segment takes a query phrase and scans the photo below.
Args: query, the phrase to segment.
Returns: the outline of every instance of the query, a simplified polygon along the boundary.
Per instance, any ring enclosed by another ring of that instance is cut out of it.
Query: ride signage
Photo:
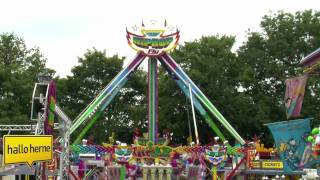
[[[166,20],[163,27],[155,27],[154,23],[148,27],[146,27],[143,22],[140,28],[136,26],[133,27],[133,31],[135,31],[135,33],[131,32],[127,29],[127,37],[128,43],[131,47],[137,51],[143,52],[145,55],[152,56],[158,56],[165,52],[167,52],[173,49],[178,45],[179,35],[179,31],[172,26],[167,26]],[[140,29],[140,32],[137,30]]]
[[[31,167],[34,162],[43,161],[51,161],[52,159],[52,155],[53,149],[52,151],[53,137],[50,135],[27,136],[21,135],[5,135],[3,138],[3,154],[4,164],[8,165],[11,164],[15,164],[26,163]]]
[[[265,169],[283,169],[283,162],[281,161],[262,161],[262,168]]]

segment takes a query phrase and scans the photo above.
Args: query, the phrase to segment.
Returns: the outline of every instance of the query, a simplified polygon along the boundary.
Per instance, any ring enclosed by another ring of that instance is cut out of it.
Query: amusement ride
[[[20,131],[28,131],[35,135],[54,135],[54,141],[53,159],[49,162],[37,162],[30,168],[23,164],[19,164],[11,166],[3,166],[0,175],[20,175],[33,176],[39,179],[118,179],[122,180],[127,179],[159,180],[182,179],[265,179],[271,178],[282,179],[318,176],[316,170],[309,168],[319,166],[320,144],[320,126],[310,130],[309,134],[299,138],[305,143],[293,144],[292,140],[285,146],[282,141],[271,148],[267,148],[257,139],[250,141],[244,140],[207,97],[196,85],[175,60],[169,54],[179,43],[180,33],[178,29],[164,21],[160,27],[150,25],[146,26],[143,22],[140,27],[136,26],[130,30],[126,29],[128,45],[137,51],[136,55],[91,102],[74,120],[70,119],[59,106],[56,94],[56,83],[45,75],[39,76],[39,82],[35,83],[32,99],[31,117],[32,125],[0,125],[0,130],[5,132]],[[142,135],[136,133],[133,144],[120,143],[114,138],[114,134],[109,136],[109,142],[98,145],[88,143],[85,138],[88,132],[97,121],[107,107],[143,61],[147,61],[147,94],[148,132]],[[162,66],[188,99],[191,105],[195,141],[185,146],[170,147],[170,133],[159,138],[158,117],[158,65]],[[195,115],[196,111],[201,116],[216,135],[214,145],[201,145]],[[305,73],[309,74],[319,70],[320,58],[320,48],[302,60],[301,64],[305,67]],[[288,151],[292,155],[301,145],[304,150],[304,156],[298,166],[290,166],[291,170],[286,169],[289,163],[287,157],[280,154]],[[215,122],[214,118],[235,138],[236,144],[232,146],[225,137]],[[80,132],[72,143],[70,137],[75,131]]]

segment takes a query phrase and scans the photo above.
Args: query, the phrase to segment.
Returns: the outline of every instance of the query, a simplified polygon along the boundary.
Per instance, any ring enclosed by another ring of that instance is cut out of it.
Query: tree
[[[171,54],[196,84],[212,102],[244,139],[250,140],[254,135],[260,135],[267,131],[263,124],[276,121],[285,120],[285,110],[283,102],[285,89],[284,80],[289,77],[298,75],[302,73],[302,69],[299,64],[300,59],[320,46],[320,23],[319,12],[306,11],[293,14],[281,12],[264,16],[261,22],[261,32],[248,32],[248,39],[235,53],[231,50],[235,41],[235,37],[225,36],[209,36],[190,42],[186,42]],[[122,67],[123,59],[117,56],[106,57],[105,52],[94,50],[87,50],[83,58],[79,58],[80,64],[72,69],[73,75],[64,79],[59,79],[59,83],[61,102],[69,113],[74,118],[119,71]],[[146,129],[145,123],[146,119],[146,76],[140,69],[132,78],[110,105],[92,133],[101,141],[105,140],[114,130],[120,139],[130,143],[132,131],[135,127]],[[159,77],[159,132],[169,128],[174,134],[174,143],[185,143],[188,135],[188,119],[192,120],[190,105],[190,101],[186,99],[183,93],[164,70],[160,68]],[[311,116],[319,118],[319,84],[313,76],[309,80],[302,113],[303,117]],[[210,137],[215,136],[205,122],[197,115],[198,127],[202,143],[207,143]],[[231,135],[216,121],[227,138],[232,141]],[[271,136],[266,136],[267,143],[271,141]]]
[[[249,140],[255,135],[260,135],[268,132],[264,125],[266,123],[285,120],[285,109],[283,101],[285,90],[284,80],[289,77],[296,76],[302,73],[302,69],[299,63],[302,58],[319,47],[320,43],[319,39],[320,35],[320,12],[314,12],[310,10],[293,14],[281,12],[264,16],[261,22],[262,32],[248,32],[248,40],[233,54],[231,50],[234,43],[234,38],[225,36],[217,37],[204,37],[199,40],[186,43],[172,54],[177,61],[187,73],[239,133],[244,138]],[[187,109],[188,103],[182,98],[183,94],[169,78],[160,76],[163,78],[160,82],[160,94],[170,96],[166,98],[160,96],[160,121],[161,127],[171,127],[178,137],[175,142],[183,142],[188,133],[187,114]],[[313,76],[309,79],[302,113],[302,117],[315,117],[319,120],[319,84]],[[201,137],[207,137],[206,133],[213,137],[213,135],[203,121],[200,121]],[[271,141],[271,136],[269,135],[264,137],[268,145]],[[232,139],[225,130],[222,129],[227,138]]]
[[[173,52],[172,56],[182,67],[199,88],[200,88],[217,108],[236,129],[240,130],[242,126],[238,121],[237,116],[237,105],[235,102],[241,103],[238,98],[239,94],[237,90],[238,84],[238,72],[237,67],[236,54],[231,51],[232,46],[234,45],[235,39],[234,37],[224,36],[210,36],[208,37],[202,37],[201,39],[186,43]],[[166,73],[161,73],[159,83],[159,119],[160,129],[169,128],[174,134],[174,139],[175,143],[185,143],[188,136],[188,119],[192,121],[192,116],[190,106],[190,101],[186,100],[185,96],[175,83]],[[200,116],[197,116],[198,127],[202,143],[207,143],[209,140],[209,136],[213,137],[215,135],[211,132],[210,128]],[[230,136],[224,128],[220,126],[225,135],[230,138]],[[218,124],[214,117],[211,118]]]
[[[35,47],[30,49],[27,48],[24,40],[20,38],[13,34],[4,33],[6,34],[0,34],[0,107],[0,124],[30,124],[29,117],[30,119],[30,112],[31,106],[30,101],[32,96],[32,92],[34,84],[37,80],[37,76],[41,73],[48,73],[53,75],[55,71],[45,68],[46,60],[41,53],[39,49]]]
[[[238,49],[239,61],[241,68],[240,79],[241,87],[245,95],[250,97],[252,101],[248,108],[252,109],[255,113],[247,114],[246,120],[255,124],[260,123],[260,126],[255,125],[258,131],[264,131],[262,125],[271,122],[285,120],[285,110],[283,101],[285,89],[284,80],[290,77],[296,76],[302,73],[302,69],[299,64],[300,60],[305,56],[316,49],[320,46],[320,13],[309,10],[302,12],[297,12],[294,14],[282,12],[264,16],[261,23],[262,32],[248,32],[248,40]],[[319,84],[315,81],[314,77],[311,77],[308,84],[302,111],[302,117],[317,117],[319,120]],[[252,130],[247,129],[250,134],[253,134]]]
[[[107,57],[105,51],[101,51],[94,49],[87,50],[83,56],[79,58],[79,65],[72,68],[72,75],[61,79],[57,78],[58,86],[58,93],[59,103],[72,119],[75,119],[76,117],[95,97],[121,70],[123,66],[124,57],[119,57],[115,55],[111,57]],[[145,88],[144,84],[145,80],[144,74],[139,69],[130,79],[108,107],[88,134],[92,134],[94,137],[96,142],[105,142],[112,132],[115,132],[119,139],[130,143],[132,137],[130,132],[133,131],[134,127],[142,127],[142,123],[146,115],[142,116],[141,112],[145,111],[145,95],[143,95]]]

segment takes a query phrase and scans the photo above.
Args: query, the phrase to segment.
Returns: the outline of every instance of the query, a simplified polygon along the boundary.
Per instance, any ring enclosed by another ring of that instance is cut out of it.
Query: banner
[[[54,125],[54,115],[56,100],[56,85],[54,81],[51,81],[49,84],[48,94],[47,105],[47,110],[45,113],[45,117],[44,126],[45,134],[50,135],[53,133]]]
[[[3,161],[5,165],[16,164],[26,163],[31,167],[35,162],[42,161],[52,161],[53,149],[53,135],[40,135],[36,136],[30,135],[4,135],[3,138]]]
[[[284,171],[289,172],[303,168],[305,164],[305,156],[309,155],[304,152],[308,148],[304,136],[311,130],[310,125],[310,118],[306,119],[302,119],[272,123],[268,124],[267,125],[271,132],[275,141],[276,148],[277,148],[281,159],[284,163]]]
[[[287,118],[299,117],[300,115],[302,105],[304,97],[306,83],[308,78],[308,75],[303,75],[301,76],[288,79],[285,81],[286,87],[285,98],[285,102]]]

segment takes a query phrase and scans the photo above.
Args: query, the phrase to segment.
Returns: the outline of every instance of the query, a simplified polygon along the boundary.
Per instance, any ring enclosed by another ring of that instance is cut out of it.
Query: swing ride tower
[[[136,57],[121,71],[118,74],[96,97],[80,114],[75,120],[68,133],[71,134],[78,129],[82,129],[73,144],[78,144],[97,120],[98,118],[108,106],[115,96],[134,72],[146,58],[148,62],[148,89],[147,93],[148,101],[148,141],[150,141],[154,144],[158,144],[158,80],[157,78],[158,64],[161,64],[183,92],[191,102],[192,110],[196,109],[210,127],[221,140],[226,140],[218,127],[211,118],[214,117],[223,125],[240,144],[244,144],[245,142],[237,132],[203,93],[168,53],[174,49],[178,44],[180,36],[179,31],[177,28],[168,25],[166,21],[161,27],[156,27],[154,22],[150,27],[146,27],[143,21],[140,27],[136,26],[132,27],[132,31],[126,29],[128,43],[130,47],[137,51]],[[197,131],[195,130],[196,141],[199,145],[199,139]],[[193,116],[193,121],[196,130],[196,123],[195,116]]]

